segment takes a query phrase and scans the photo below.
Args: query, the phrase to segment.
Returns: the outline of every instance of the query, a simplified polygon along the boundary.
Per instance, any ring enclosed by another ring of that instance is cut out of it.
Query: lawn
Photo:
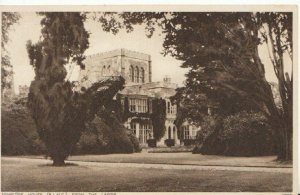
[[[95,155],[85,155],[73,156],[69,157],[69,160],[81,161],[96,162],[104,162],[125,163],[158,164],[167,164],[190,165],[206,165],[229,166],[240,166],[253,167],[251,166],[260,167],[292,167],[292,164],[283,164],[276,162],[276,156],[249,157],[237,157],[214,155],[210,155],[192,154],[191,152],[179,153],[153,153],[141,152],[143,153],[123,154]],[[44,158],[41,156],[26,156],[32,158]]]
[[[292,173],[235,171],[225,170],[190,170],[147,168],[118,167],[116,163],[115,167],[84,165],[76,165],[64,167],[54,167],[47,165],[50,161],[38,159],[34,160],[24,159],[14,160],[7,158],[2,158],[2,176],[1,180],[2,184],[2,191],[118,191],[141,192],[155,191],[157,192],[176,191],[180,192],[184,191],[195,192],[237,192],[241,191],[245,192],[292,191]]]

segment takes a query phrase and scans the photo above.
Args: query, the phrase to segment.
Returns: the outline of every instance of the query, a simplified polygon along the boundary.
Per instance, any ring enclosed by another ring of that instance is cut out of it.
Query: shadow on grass
[[[48,164],[37,165],[40,167],[66,167],[79,166],[78,164],[74,163],[66,163],[63,165],[58,166],[54,165],[51,163],[46,163]]]

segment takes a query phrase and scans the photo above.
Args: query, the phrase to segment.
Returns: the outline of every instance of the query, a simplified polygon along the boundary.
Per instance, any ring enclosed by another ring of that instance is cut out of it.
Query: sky
[[[91,33],[89,38],[90,46],[85,53],[87,55],[108,51],[120,48],[123,48],[144,53],[151,55],[152,63],[152,81],[162,81],[165,76],[169,76],[173,82],[181,85],[185,78],[184,74],[189,70],[180,68],[181,62],[169,56],[164,57],[161,53],[163,49],[162,45],[163,41],[163,36],[158,31],[154,33],[153,38],[147,38],[143,27],[137,26],[133,32],[127,33],[122,30],[116,35],[102,31],[100,24],[93,21],[87,21],[85,24],[85,28]],[[32,67],[29,63],[29,60],[26,48],[26,42],[31,39],[33,43],[38,41],[40,37],[40,32],[41,28],[40,23],[41,18],[34,13],[31,12],[21,13],[21,18],[18,24],[15,25],[9,36],[11,40],[8,46],[8,51],[10,52],[11,60],[14,70],[14,80],[16,93],[18,93],[18,85],[30,85],[30,83],[34,78],[34,72]],[[79,70],[78,66],[73,66],[69,69],[73,69],[72,74],[66,77],[70,76],[70,80],[76,80],[78,77]]]
[[[165,76],[169,76],[172,80],[172,82],[181,85],[185,79],[185,73],[187,73],[188,69],[184,69],[179,66],[183,63],[169,56],[164,56],[160,53],[163,51],[162,43],[163,45],[164,35],[157,30],[151,38],[146,37],[144,28],[141,26],[137,26],[133,32],[127,33],[122,30],[116,35],[102,31],[100,24],[96,22],[88,20],[85,24],[86,29],[90,32],[90,47],[86,50],[85,54],[88,55],[99,53],[116,49],[123,48],[144,53],[151,55],[152,63],[152,81],[161,81]],[[18,91],[18,85],[30,85],[30,83],[34,78],[34,72],[31,65],[30,67],[28,55],[26,49],[26,43],[29,39],[34,43],[38,41],[41,35],[40,32],[41,28],[40,23],[41,17],[32,12],[22,12],[20,22],[14,25],[14,29],[10,33],[10,40],[8,47],[14,71],[14,81],[16,94]],[[265,65],[266,71],[266,77],[268,81],[276,81],[273,69],[267,53],[267,48],[265,44],[259,47],[259,51],[262,61]],[[71,74],[67,76],[71,80],[76,80],[78,77],[79,70],[78,66],[67,66],[71,70]]]

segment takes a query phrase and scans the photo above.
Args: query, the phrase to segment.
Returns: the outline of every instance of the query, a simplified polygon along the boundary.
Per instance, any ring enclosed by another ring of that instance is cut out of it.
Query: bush
[[[20,101],[20,99],[15,99],[9,102],[2,103],[1,112],[1,149],[2,155],[16,155],[41,154],[45,153],[45,147],[41,140],[40,140],[36,130],[36,127],[34,122],[27,107],[25,102]]]
[[[88,124],[87,130],[83,133],[77,145],[76,150],[76,154],[97,154],[120,153],[127,153],[140,152],[141,150],[139,143],[136,137],[120,124],[112,122],[112,127],[105,123],[103,119],[96,117],[92,122]]]
[[[216,119],[216,117],[208,116],[204,119],[201,131],[198,132],[196,142],[197,140],[197,144],[193,151],[194,153],[211,154],[218,154],[236,156],[252,156],[271,155],[275,154],[274,148],[275,144],[270,126],[267,124],[267,120],[261,113],[247,112],[243,111],[234,115],[229,116],[222,119]]]
[[[148,147],[157,147],[157,143],[156,139],[148,139],[147,141]]]
[[[175,140],[173,139],[167,139],[166,138],[165,143],[168,147],[174,146],[175,144]]]
[[[266,118],[262,114],[250,112],[250,113],[245,112],[241,112],[234,115],[225,118],[223,126],[224,126],[223,131],[219,135],[221,141],[224,142],[225,146],[224,155],[245,156],[254,156],[267,155],[274,154],[274,150],[275,144],[272,133],[271,128],[267,123]]]
[[[183,140],[184,146],[190,146],[195,144],[195,140],[193,139],[185,139]]]
[[[197,132],[197,136],[195,141],[196,145],[193,151],[193,153],[209,154],[222,154],[224,147],[221,142],[218,136],[219,133],[222,129],[223,122],[223,118],[222,118],[218,116],[207,116],[203,118],[203,121],[201,126],[201,130]]]

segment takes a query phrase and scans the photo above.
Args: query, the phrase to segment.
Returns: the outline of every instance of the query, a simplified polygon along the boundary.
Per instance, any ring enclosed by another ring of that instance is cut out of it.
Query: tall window
[[[177,136],[175,135],[177,134],[176,131],[176,127],[174,125],[173,130],[173,138],[174,140]]]
[[[106,66],[103,66],[102,71],[102,76],[106,76]]]
[[[140,143],[146,143],[148,139],[152,138],[152,133],[151,126],[147,124],[140,124],[139,139]]]
[[[132,66],[130,66],[129,69],[129,75],[131,82],[134,82],[134,71]]]
[[[134,82],[139,83],[139,70],[137,66],[135,68],[134,75],[135,73],[134,78],[135,79]]]
[[[152,113],[152,100],[149,100],[149,106],[148,104],[149,112]]]
[[[144,99],[141,101],[143,102],[142,105],[142,112],[144,113],[148,111],[147,106],[147,101],[148,100]]]
[[[137,112],[141,112],[141,106],[142,108],[141,102],[142,104],[141,100],[137,100]]]
[[[136,134],[136,123],[132,123],[131,122],[130,127],[133,132],[135,136]]]
[[[169,125],[168,130],[168,139],[171,139],[171,127]]]
[[[108,65],[106,73],[107,76],[111,76],[111,68],[110,70],[111,66],[109,65]]]
[[[171,112],[172,114],[176,114],[176,105],[171,105]]]
[[[145,73],[144,68],[141,68],[140,76],[140,80],[143,84],[145,81]]]
[[[170,109],[171,106],[169,101],[167,104],[167,113],[169,114],[171,111],[171,107]]]
[[[185,139],[190,139],[190,137],[189,126],[183,126],[184,138]]]
[[[129,109],[131,112],[135,112],[136,110],[136,104],[135,99],[129,99]]]

